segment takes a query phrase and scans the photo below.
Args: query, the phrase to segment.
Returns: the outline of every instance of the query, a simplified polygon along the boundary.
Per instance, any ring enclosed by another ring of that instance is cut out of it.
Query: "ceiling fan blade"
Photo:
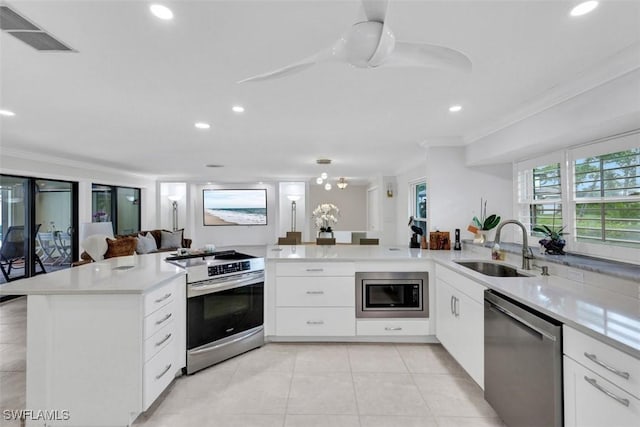
[[[472,62],[466,55],[456,50],[446,47],[427,44],[417,43],[396,42],[393,52],[380,66],[399,67],[421,67],[446,69],[467,72],[472,71]]]
[[[303,71],[320,62],[341,61],[345,59],[345,46],[346,40],[344,36],[343,36],[332,46],[304,59],[276,70],[257,75],[239,81],[236,83],[242,83],[256,81],[261,81],[275,79],[283,77]]]
[[[306,59],[290,65],[283,67],[279,69],[268,72],[250,77],[239,81],[237,83],[251,82],[268,80],[275,79],[283,77],[303,71],[308,68],[316,64],[315,58],[311,57]]]
[[[389,0],[362,0],[362,3],[367,20],[372,21],[376,21],[381,23],[385,22],[386,15],[388,8]]]

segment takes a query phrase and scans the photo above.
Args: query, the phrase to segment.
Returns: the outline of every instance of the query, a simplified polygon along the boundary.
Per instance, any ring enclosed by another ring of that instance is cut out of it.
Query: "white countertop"
[[[164,261],[169,253],[158,253],[156,254],[139,255],[112,258],[67,269],[39,275],[9,283],[0,286],[0,295],[43,295],[66,294],[110,294],[143,293],[180,275],[185,275],[185,270]]]
[[[430,260],[453,270],[489,288],[497,291],[562,322],[640,359],[640,300],[555,276],[542,276],[535,270],[526,272],[534,277],[515,277],[503,278],[484,275],[455,263],[456,260],[471,260],[492,261],[487,257],[483,257],[463,251],[431,251],[401,247],[344,245],[326,246],[300,245],[298,246],[271,246],[267,248],[267,260],[290,261],[300,260],[313,261],[360,261],[413,260],[420,262]]]
[[[278,245],[274,246],[268,246],[266,250],[266,260],[328,260],[332,259],[338,261],[396,260],[417,259],[430,259],[428,250],[416,249],[411,249],[407,247],[397,246],[357,245]]]

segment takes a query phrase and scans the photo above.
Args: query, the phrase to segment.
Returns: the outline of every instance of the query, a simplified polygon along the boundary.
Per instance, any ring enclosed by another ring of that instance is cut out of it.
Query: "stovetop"
[[[185,255],[173,255],[165,258],[166,261],[183,268],[187,269],[187,282],[190,283],[211,279],[216,279],[255,271],[264,270],[264,259],[232,250],[207,253],[193,253]]]

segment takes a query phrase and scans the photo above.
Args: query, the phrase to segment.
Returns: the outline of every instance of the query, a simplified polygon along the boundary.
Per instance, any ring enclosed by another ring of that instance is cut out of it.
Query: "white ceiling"
[[[14,0],[6,3],[78,51],[74,53],[40,53],[7,34],[0,35],[1,107],[16,112],[16,117],[2,118],[1,149],[34,151],[170,179],[209,181],[250,181],[284,179],[307,179],[325,170],[333,177],[362,178],[379,175],[392,175],[424,156],[420,143],[467,144],[541,96],[594,69],[621,50],[640,45],[640,1],[605,1],[591,14],[578,19],[569,17],[570,1],[391,1],[387,22],[399,40],[443,45],[465,52],[473,62],[473,73],[466,75],[427,69],[357,69],[344,64],[324,64],[279,80],[239,84],[235,81],[289,64],[332,44],[350,25],[363,18],[360,1],[164,1],[176,14],[172,22],[159,21],[148,12],[148,1],[36,1]],[[316,166],[315,159],[323,156],[334,160],[330,167]],[[211,122],[212,128],[205,131],[193,128],[196,121]],[[448,113],[448,107],[456,102],[465,108],[459,114]],[[233,104],[243,104],[247,112],[238,115],[230,110]],[[225,165],[218,169],[205,168],[209,163]]]

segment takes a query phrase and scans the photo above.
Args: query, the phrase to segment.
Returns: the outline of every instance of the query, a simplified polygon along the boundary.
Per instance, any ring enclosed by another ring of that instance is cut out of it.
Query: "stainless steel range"
[[[234,251],[213,252],[205,256],[195,255],[168,257],[168,261],[187,269],[187,349],[186,372],[190,374],[264,344],[264,259]]]

